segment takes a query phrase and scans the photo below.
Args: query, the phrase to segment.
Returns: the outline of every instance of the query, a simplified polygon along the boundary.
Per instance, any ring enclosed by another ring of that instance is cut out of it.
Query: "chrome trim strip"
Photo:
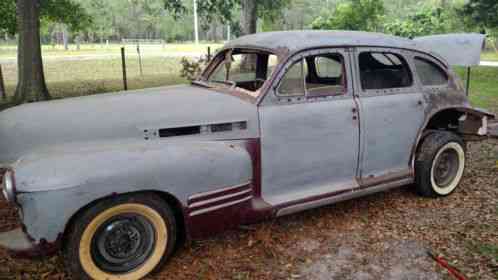
[[[203,201],[197,202],[190,205],[189,208],[194,208],[212,203],[226,199],[232,198],[241,195],[246,194],[252,192],[252,189],[248,189],[235,193],[226,195],[218,197],[217,197]]]
[[[189,197],[188,200],[196,199],[201,198],[205,196],[213,195],[216,194],[242,187],[251,184],[251,180],[244,183],[229,187],[224,188],[202,193],[195,194]]]
[[[191,212],[189,215],[191,217],[210,212],[220,209],[235,205],[252,199],[254,197],[251,195],[236,201],[230,202],[223,204],[215,206],[208,208],[203,209]]]

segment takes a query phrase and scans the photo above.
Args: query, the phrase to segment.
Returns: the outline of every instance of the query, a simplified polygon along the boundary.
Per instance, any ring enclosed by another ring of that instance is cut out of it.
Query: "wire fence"
[[[121,91],[125,89],[124,82],[123,69],[126,69],[126,89],[130,90],[153,87],[186,83],[186,79],[180,76],[182,68],[180,61],[184,56],[193,59],[208,55],[208,47],[212,52],[220,46],[214,45],[205,45],[197,46],[188,44],[180,45],[165,44],[161,41],[153,42],[147,41],[127,40],[118,45],[109,43],[106,47],[85,45],[80,51],[75,51],[75,46],[70,46],[70,51],[50,50],[50,47],[44,46],[44,68],[45,76],[50,93],[55,98],[72,97],[107,92]],[[0,86],[0,97],[3,91],[8,97],[14,95],[18,77],[15,50],[0,49],[0,65],[3,75],[4,87]],[[121,49],[124,49],[124,56],[121,55]]]
[[[186,83],[186,79],[180,76],[182,71],[181,58],[186,57],[195,60],[201,57],[213,56],[223,44],[173,44],[160,40],[146,40],[129,38],[116,42],[104,42],[100,44],[82,44],[79,51],[75,45],[69,45],[69,50],[65,51],[62,46],[43,45],[43,53],[45,76],[49,90],[53,97],[57,98],[77,96],[108,92],[124,91],[123,61],[121,55],[121,48],[124,48],[124,58],[126,74],[126,88],[130,90],[143,88]],[[0,99],[4,94],[8,97],[13,96],[18,78],[16,58],[17,52],[15,45],[8,44],[4,45],[0,44]],[[482,60],[498,60],[498,40],[494,38],[487,38],[486,52]]]

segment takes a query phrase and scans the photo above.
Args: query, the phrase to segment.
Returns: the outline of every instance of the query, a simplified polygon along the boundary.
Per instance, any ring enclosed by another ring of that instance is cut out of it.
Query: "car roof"
[[[290,31],[268,32],[258,33],[241,37],[227,43],[223,49],[240,48],[261,48],[268,49],[277,54],[284,52],[291,54],[308,49],[323,47],[356,46],[385,47],[408,49],[424,52],[434,56],[436,55],[415,41],[410,39],[378,33],[355,31],[323,31],[310,30],[306,31]]]

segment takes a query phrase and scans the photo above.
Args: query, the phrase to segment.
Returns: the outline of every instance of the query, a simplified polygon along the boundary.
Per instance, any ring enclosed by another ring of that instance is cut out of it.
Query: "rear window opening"
[[[429,60],[419,57],[415,57],[414,61],[417,74],[423,86],[436,86],[447,85],[449,80],[448,76],[444,70],[433,62]]]
[[[362,88],[365,90],[374,90],[410,87],[413,83],[413,79],[412,74],[406,61],[402,56],[394,53],[384,52],[362,52],[359,56],[359,62],[361,82]]]

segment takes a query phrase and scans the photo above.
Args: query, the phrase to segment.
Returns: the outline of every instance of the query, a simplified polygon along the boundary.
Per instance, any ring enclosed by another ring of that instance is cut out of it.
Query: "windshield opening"
[[[235,88],[254,97],[258,97],[263,84],[268,80],[276,67],[278,62],[277,56],[267,52],[246,50],[235,49],[233,50],[229,50],[222,54],[222,59],[211,74],[207,79],[207,82],[229,87]]]

